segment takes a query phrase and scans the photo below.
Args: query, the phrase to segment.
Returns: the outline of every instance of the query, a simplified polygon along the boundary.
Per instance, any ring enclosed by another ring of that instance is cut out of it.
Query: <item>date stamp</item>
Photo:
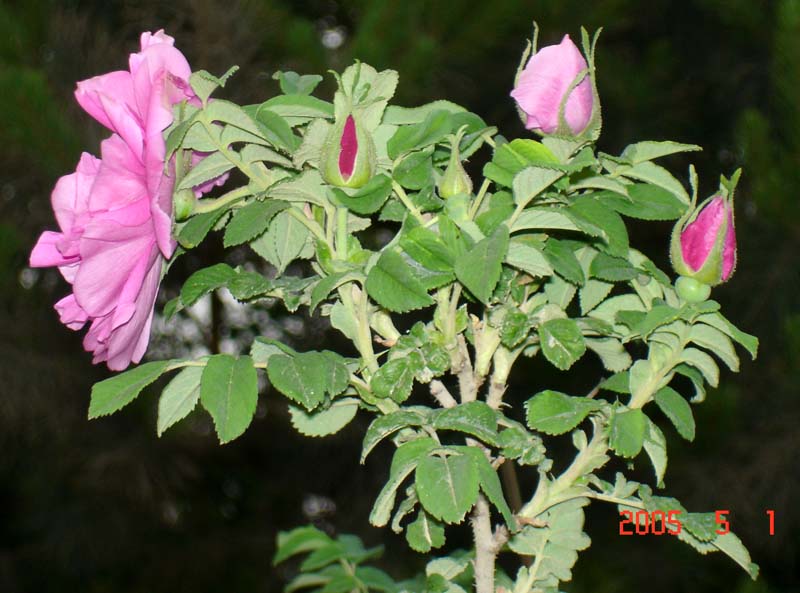
[[[681,510],[655,510],[651,512],[646,510],[633,511],[629,510],[620,510],[619,535],[625,536],[640,535],[677,535],[681,533],[683,526],[680,519]],[[718,535],[724,535],[730,532],[729,510],[722,509],[714,511],[716,523],[719,527],[715,530]],[[765,511],[768,518],[768,532],[770,536],[775,535],[775,511],[770,509]]]

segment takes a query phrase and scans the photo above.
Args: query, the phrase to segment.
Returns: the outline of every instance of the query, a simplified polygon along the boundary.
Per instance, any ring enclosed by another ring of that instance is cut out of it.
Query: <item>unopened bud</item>
[[[327,138],[321,154],[320,170],[325,181],[336,187],[359,188],[365,185],[374,175],[376,160],[376,151],[372,137],[363,128],[354,114],[350,114],[341,121],[336,123]]]

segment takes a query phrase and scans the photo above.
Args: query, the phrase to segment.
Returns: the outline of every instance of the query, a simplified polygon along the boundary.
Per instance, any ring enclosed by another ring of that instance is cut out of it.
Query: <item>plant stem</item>
[[[412,203],[410,199],[407,195],[404,190],[396,181],[392,183],[393,190],[396,194],[400,200],[419,222],[424,222],[422,215],[418,208]]]
[[[495,562],[497,551],[492,531],[489,505],[483,495],[479,495],[472,514],[472,525],[475,548],[474,575],[475,579],[476,593],[494,593]]]
[[[209,199],[199,200],[196,205],[193,214],[200,214],[214,211],[226,205],[237,201],[251,194],[249,188],[245,187],[240,187],[229,192],[215,199]]]

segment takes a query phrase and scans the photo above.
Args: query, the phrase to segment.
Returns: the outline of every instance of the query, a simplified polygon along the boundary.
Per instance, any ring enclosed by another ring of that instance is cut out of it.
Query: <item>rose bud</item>
[[[471,194],[473,187],[472,180],[463,168],[460,157],[459,145],[467,126],[462,126],[456,134],[451,137],[451,152],[448,165],[439,183],[438,190],[441,198],[448,198],[458,194]]]
[[[592,119],[594,104],[594,94],[587,61],[568,35],[565,35],[560,44],[543,47],[532,56],[518,75],[514,88],[510,94],[518,104],[526,128],[545,134],[556,134],[579,135],[586,129]],[[562,113],[567,129],[561,125]],[[582,76],[582,80],[575,87],[575,82]]]
[[[374,173],[376,161],[376,153],[373,139],[363,128],[353,114],[349,114],[346,118],[334,125],[327,138],[321,154],[321,173],[326,182],[339,187],[356,188],[362,187],[369,181]]]
[[[695,208],[690,210],[676,225],[672,235],[671,246],[671,256],[673,267],[677,273],[684,277],[708,286],[715,286],[728,280],[734,272],[736,261],[736,244],[732,195],[723,190],[720,194],[713,195]],[[698,291],[694,282],[679,281],[678,290],[685,299],[690,300],[706,290]]]

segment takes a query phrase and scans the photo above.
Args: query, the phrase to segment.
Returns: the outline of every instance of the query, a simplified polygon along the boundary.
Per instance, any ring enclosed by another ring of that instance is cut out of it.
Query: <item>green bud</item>
[[[373,139],[352,113],[334,125],[327,138],[320,157],[320,171],[326,182],[338,187],[359,188],[365,185],[374,175],[376,162],[376,151]]]
[[[197,201],[194,192],[190,189],[184,189],[177,192],[173,195],[173,207],[174,217],[176,221],[181,221],[186,219],[193,214]]]
[[[462,126],[456,134],[450,137],[451,143],[451,152],[448,165],[439,183],[438,188],[440,197],[447,198],[460,194],[471,194],[473,187],[472,181],[461,164],[459,145],[467,126]]]
[[[708,284],[703,283],[693,278],[684,276],[679,276],[675,283],[675,289],[679,296],[686,301],[692,303],[697,303],[705,301],[710,296],[711,288]]]

